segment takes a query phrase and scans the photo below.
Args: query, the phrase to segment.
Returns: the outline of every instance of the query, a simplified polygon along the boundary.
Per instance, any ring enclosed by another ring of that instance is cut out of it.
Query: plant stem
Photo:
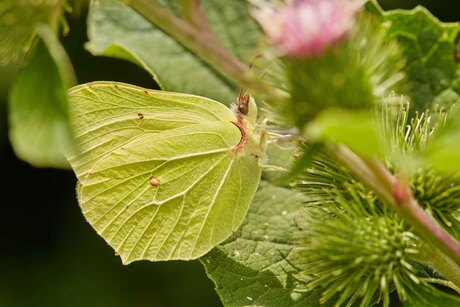
[[[405,219],[417,232],[422,238],[436,247],[456,263],[457,270],[460,266],[460,244],[444,229],[437,223],[435,219],[422,209],[414,197],[409,185],[405,180],[395,178],[378,159],[373,159],[367,162],[370,167],[379,178],[383,185],[392,189],[392,201],[389,203],[397,213]]]
[[[126,0],[124,1],[140,14],[170,36],[194,53],[201,59],[224,74],[256,91],[264,92],[269,95],[277,95],[277,92],[271,87],[257,79],[251,71],[249,71],[248,66],[239,61],[236,57],[223,47],[214,34],[204,18],[204,14],[200,13],[201,8],[197,8],[192,5],[185,7],[186,11],[184,12],[189,22],[178,17],[167,8],[159,4],[154,0]],[[191,12],[194,8],[197,11]],[[199,3],[194,0],[195,4]]]
[[[222,70],[231,77],[237,80],[240,79],[246,70],[246,67],[237,59],[220,45],[216,43],[214,36],[210,33],[201,31],[184,20],[176,16],[167,8],[159,4],[154,0],[128,0],[127,3],[140,14],[176,40],[188,48],[211,65]]]
[[[200,0],[181,0],[182,14],[182,18],[190,24],[196,28],[202,31],[212,33],[212,30],[208,23],[204,12],[200,4]]]
[[[381,185],[379,180],[362,159],[347,147],[343,145],[339,145],[335,146],[329,145],[326,149],[327,154],[331,156],[340,163],[344,166],[360,181],[366,185],[373,190],[385,200],[387,201],[392,199],[391,194]]]
[[[460,244],[448,233],[429,215],[420,207],[415,199],[409,186],[405,181],[395,178],[384,166],[379,160],[373,159],[366,162],[345,146],[341,145],[328,148],[328,154],[332,156],[350,170],[357,179],[372,189],[402,217],[424,240],[440,250],[451,259],[450,266],[452,271],[459,270],[460,264]]]

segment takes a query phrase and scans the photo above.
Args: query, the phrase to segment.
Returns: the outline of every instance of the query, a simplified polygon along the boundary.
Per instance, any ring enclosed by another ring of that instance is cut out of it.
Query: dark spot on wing
[[[160,185],[160,181],[159,178],[155,177],[157,176],[152,176],[149,181],[149,182],[152,187],[156,187]]]
[[[141,113],[138,113],[137,115],[139,119],[143,119],[144,117],[145,116]]]

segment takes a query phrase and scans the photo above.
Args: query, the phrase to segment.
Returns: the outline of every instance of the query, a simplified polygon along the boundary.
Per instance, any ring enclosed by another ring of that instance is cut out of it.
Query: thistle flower
[[[318,289],[322,294],[320,301],[326,304],[333,303],[334,306],[369,306],[381,301],[385,307],[390,305],[390,292],[396,290],[401,300],[409,299],[407,285],[420,282],[417,269],[412,265],[419,254],[419,240],[407,227],[400,218],[388,209],[374,193],[358,182],[356,182],[348,171],[323,154],[319,154],[312,164],[295,185],[300,190],[308,196],[305,211],[306,226],[298,233],[298,239],[302,246],[297,255],[297,259],[299,274],[295,277],[304,282],[308,289]]]
[[[409,231],[401,220],[379,204],[377,199],[368,197],[364,198],[350,189],[344,196],[339,192],[335,195],[336,203],[327,203],[320,207],[307,209],[307,221],[305,229],[299,233],[299,240],[303,242],[304,248],[298,252],[298,257],[303,260],[303,264],[299,266],[299,279],[305,282],[308,289],[318,289],[322,292],[321,303],[335,302],[335,306],[350,306],[355,304],[361,306],[369,306],[382,300],[384,306],[389,306],[391,292],[395,289],[402,300],[408,299],[406,285],[420,282],[416,270],[411,263],[418,254],[419,239]]]
[[[458,185],[460,178],[458,175],[442,173],[433,169],[428,165],[423,165],[423,167],[415,170],[412,175],[411,181],[411,185],[414,195],[420,206],[426,210],[442,225],[448,230],[451,230],[460,227],[460,186]],[[420,114],[416,112],[414,117],[408,122],[402,121],[397,129],[403,133],[406,146],[405,151],[410,153],[423,150],[436,133],[443,128],[453,109],[447,110],[435,106],[433,111],[428,110]]]
[[[460,228],[460,187],[458,183],[460,179],[458,176],[448,175],[440,173],[428,167],[417,170],[412,176],[411,185],[414,195],[421,207],[428,211],[437,221],[455,236],[456,232],[451,231],[451,230]]]
[[[355,19],[355,14],[360,8],[363,2],[351,0],[293,0],[287,2],[285,6],[278,7],[267,5],[260,5],[258,10],[254,11],[254,15],[261,25],[273,45],[279,49],[282,53],[294,58],[300,58],[316,56],[323,54],[326,49],[335,45],[345,38],[353,26]]]
[[[279,60],[280,71],[277,78],[288,94],[286,99],[268,100],[268,104],[274,106],[279,114],[284,117],[284,121],[302,130],[320,112],[329,108],[340,108],[356,110],[367,110],[393,91],[398,92],[403,85],[404,75],[400,70],[405,63],[399,47],[395,41],[388,39],[387,28],[381,25],[374,16],[365,12],[357,13],[362,4],[362,0],[295,0],[287,2],[284,6],[269,5],[261,0],[251,0],[257,4],[259,8],[252,13],[262,26],[274,47],[269,49],[267,54]]]

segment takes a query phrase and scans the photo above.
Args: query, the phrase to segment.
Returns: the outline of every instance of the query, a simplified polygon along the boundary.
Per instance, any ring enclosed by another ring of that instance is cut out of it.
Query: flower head
[[[346,37],[351,28],[353,27],[355,19],[355,14],[361,6],[362,1],[348,0],[293,0],[287,2],[286,5],[280,7],[260,5],[258,10],[254,14],[264,30],[272,44],[276,46],[282,53],[295,58],[301,58],[321,55],[327,48],[336,44]]]

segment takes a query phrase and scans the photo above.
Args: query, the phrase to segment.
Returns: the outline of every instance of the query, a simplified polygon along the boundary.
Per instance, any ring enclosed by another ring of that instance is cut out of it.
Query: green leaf
[[[91,6],[88,21],[90,42],[86,46],[94,55],[103,55],[121,58],[133,62],[147,70],[154,78],[161,88],[171,91],[184,92],[212,98],[227,104],[233,102],[238,92],[238,86],[216,70],[205,63],[189,50],[152,24],[132,9],[118,1],[112,0],[93,0]],[[254,21],[250,18],[247,7],[247,2],[242,0],[225,2],[206,0],[202,3],[210,23],[221,42],[243,60],[248,60],[257,53],[255,48],[259,31]]]
[[[234,53],[238,58],[248,63],[260,52],[258,44],[261,39],[261,31],[257,23],[252,17],[249,12],[249,2],[245,0],[222,1],[216,0],[202,0],[200,1],[206,14],[207,19],[222,45]]]
[[[19,62],[13,62],[9,64],[0,68],[0,100],[5,100],[6,102],[7,93],[11,83],[14,78],[15,73],[19,70],[20,64]]]
[[[225,306],[315,306],[319,306],[319,294],[315,292],[308,292],[300,286],[295,277],[297,272],[295,261],[299,261],[295,256],[298,246],[294,237],[298,229],[298,224],[301,220],[301,206],[297,203],[305,197],[288,189],[276,187],[266,183],[262,182],[254,198],[247,216],[243,224],[235,235],[202,258],[202,262],[205,266],[208,276],[215,282],[217,291]]]
[[[322,112],[311,122],[306,127],[304,134],[307,138],[315,142],[325,142],[342,143],[348,146],[356,153],[363,156],[382,155],[385,151],[384,142],[378,129],[379,125],[371,112],[361,111],[353,111],[342,109],[332,109],[332,108]]]
[[[180,259],[188,260],[200,257],[227,238],[239,227],[245,216],[258,184],[261,172],[257,157],[262,156],[254,130],[244,117],[237,118],[229,109],[220,103],[206,98],[183,94],[149,90],[122,83],[96,82],[75,87],[69,93],[72,110],[72,121],[79,153],[68,158],[79,180],[78,198],[84,215],[93,227],[121,257],[124,264],[139,260],[149,260],[154,261]]]
[[[62,152],[71,150],[73,142],[68,119],[68,104],[66,94],[67,88],[73,85],[75,81],[71,65],[63,48],[48,27],[42,25],[37,31],[40,39],[26,67],[19,72],[12,86],[9,99],[9,122],[10,126],[9,137],[15,152],[17,156],[35,166],[65,168],[69,166]]]
[[[303,146],[302,150],[303,150],[293,162],[287,174],[283,174],[278,178],[278,182],[283,183],[288,183],[297,177],[306,169],[312,165],[314,156],[323,148],[323,144],[319,143],[314,143],[309,146]]]
[[[33,37],[35,33],[35,27],[42,23],[47,24],[54,29],[61,16],[62,5],[63,1],[57,0],[43,0],[39,1],[29,0],[2,0],[0,6],[0,67],[16,62],[22,59],[25,54],[33,45]]]
[[[403,307],[420,307],[443,306],[460,306],[460,297],[451,295],[437,289],[430,285],[425,285],[424,284],[415,286],[413,285],[409,287],[408,292],[408,299],[402,302]]]
[[[280,186],[288,183],[288,179],[286,174],[291,168],[293,163],[293,159],[297,156],[299,152],[298,145],[290,140],[273,140],[267,144],[266,153],[267,158],[265,170],[262,175],[263,180],[274,183]]]
[[[422,157],[428,161],[434,167],[443,171],[451,173],[460,173],[460,142],[458,141],[460,138],[460,110],[458,109],[449,116],[445,127],[443,127],[436,133],[431,141],[427,145],[426,150],[422,153]]]
[[[459,29],[458,23],[442,23],[427,10],[420,6],[412,10],[397,10],[386,12],[379,11],[384,22],[390,22],[389,31],[389,37],[397,39],[402,48],[407,60],[405,68],[408,77],[409,87],[409,92],[416,110],[424,110],[434,104],[448,106],[460,101],[460,66],[455,62],[454,55],[455,46],[454,42]]]

